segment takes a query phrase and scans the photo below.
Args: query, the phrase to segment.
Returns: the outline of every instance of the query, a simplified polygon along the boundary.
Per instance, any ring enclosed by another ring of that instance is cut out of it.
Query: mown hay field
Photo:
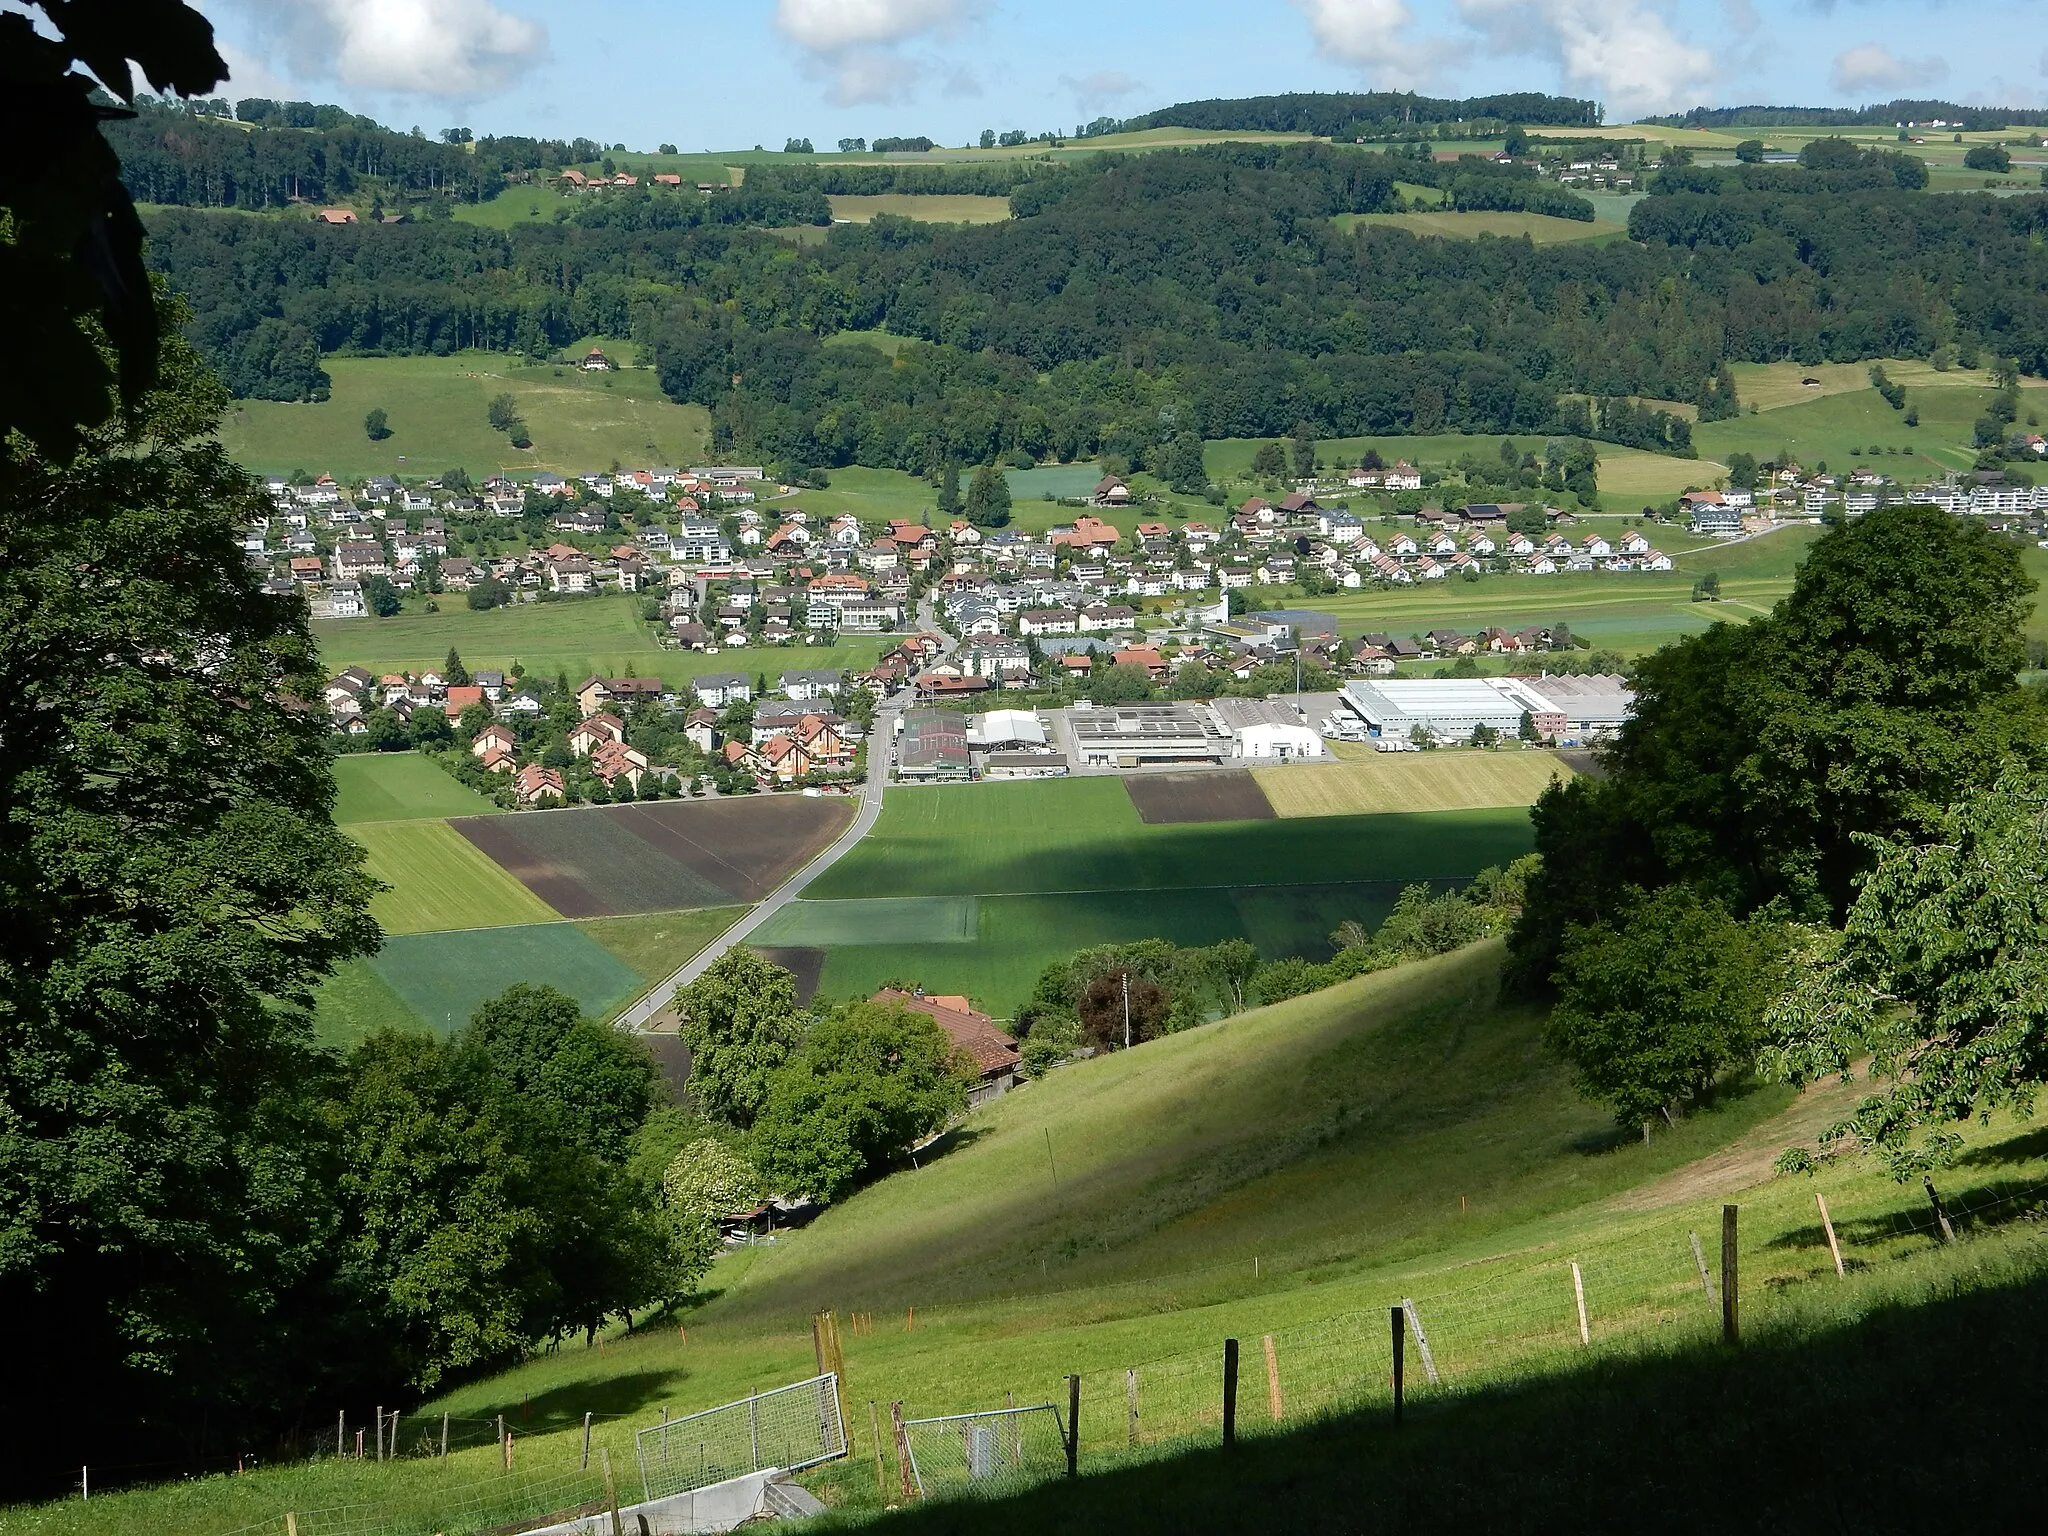
[[[1529,238],[1535,245],[1626,238],[1626,226],[1601,220],[1582,221],[1529,212],[1428,210],[1415,212],[1383,214],[1338,214],[1333,219],[1346,232],[1363,225],[1399,228],[1421,237],[1435,236],[1463,239],[1491,236],[1507,238]]]
[[[347,831],[367,851],[366,871],[391,887],[372,899],[371,912],[387,934],[407,934],[551,922],[562,915],[505,872],[444,821],[401,821],[353,824]]]
[[[1554,779],[1569,779],[1573,772],[1551,753],[1509,748],[1497,750],[1451,750],[1415,753],[1373,753],[1369,757],[1326,764],[1300,764],[1252,770],[1254,777],[1281,818],[1321,817],[1406,811],[1441,811],[1530,805]]]
[[[866,224],[882,214],[923,222],[985,224],[1005,221],[1012,217],[1008,198],[992,196],[894,193],[874,195],[832,195],[828,198],[835,220]]]
[[[333,760],[337,790],[335,821],[340,824],[427,819],[494,813],[499,809],[490,801],[451,776],[430,760],[415,753],[346,754]]]
[[[425,933],[393,937],[370,963],[393,992],[437,1033],[448,1034],[464,1025],[478,1006],[517,982],[544,983],[573,996],[586,1014],[602,1016],[640,989],[640,974],[573,923],[557,921],[459,932]]]

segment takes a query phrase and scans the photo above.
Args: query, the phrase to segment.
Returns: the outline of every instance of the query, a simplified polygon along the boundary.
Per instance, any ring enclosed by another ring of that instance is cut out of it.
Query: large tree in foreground
[[[794,975],[738,944],[712,963],[697,980],[679,990],[676,999],[682,1037],[691,1051],[690,1090],[706,1115],[739,1129],[750,1128],[767,1100],[771,1076],[789,1059],[803,1039],[809,1021],[798,1005]]]

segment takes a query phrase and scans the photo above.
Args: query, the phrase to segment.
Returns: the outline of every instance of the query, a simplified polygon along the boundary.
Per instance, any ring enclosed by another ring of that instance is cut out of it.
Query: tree
[[[1252,473],[1259,478],[1268,479],[1278,478],[1286,472],[1287,461],[1285,451],[1278,442],[1266,442],[1255,451],[1251,465]]]
[[[965,1106],[969,1067],[955,1062],[951,1043],[933,1019],[897,1005],[856,1001],[819,1021],[794,1057],[774,1073],[753,1137],[763,1177],[774,1188],[827,1201],[844,1197],[866,1176],[885,1168]]]
[[[364,583],[365,595],[372,613],[379,618],[394,616],[401,611],[402,603],[396,588],[389,578],[381,574],[372,574]]]
[[[1255,948],[1246,939],[1223,940],[1203,951],[1208,972],[1229,1003],[1231,1012],[1241,1012],[1245,1006],[1246,991],[1258,967],[1259,957]]]
[[[1546,1043],[1573,1066],[1580,1092],[1613,1105],[1619,1123],[1642,1126],[1646,1141],[1653,1115],[1671,1121],[1682,1107],[1707,1095],[1725,1074],[1753,1064],[1765,1010],[1775,995],[1783,946],[1776,925],[1765,919],[1742,924],[1719,903],[1679,884],[1650,894],[1631,890],[1618,905],[1611,920],[1568,929],[1559,960],[1558,999],[1545,1026]]]
[[[1091,672],[1086,685],[1086,692],[1091,702],[1098,706],[1149,700],[1155,695],[1150,675],[1144,667],[1127,664],[1115,664],[1105,667],[1099,666]]]
[[[1720,596],[1720,580],[1717,572],[1709,571],[1695,581],[1691,595],[1692,602],[1718,601]]]
[[[995,147],[997,136],[995,130],[986,127],[980,134],[978,142],[980,148],[986,149]]]
[[[1757,483],[1757,462],[1754,455],[1746,452],[1729,453],[1727,460],[1728,482],[1733,489],[1753,490]]]
[[[949,518],[959,517],[962,509],[960,482],[960,467],[957,461],[949,458],[944,466],[937,504],[939,512]]]
[[[1755,164],[1763,162],[1766,146],[1761,140],[1751,139],[1740,142],[1736,147],[1735,154],[1738,163]]]
[[[707,1116],[743,1130],[752,1126],[767,1100],[771,1076],[786,1063],[804,1039],[807,1020],[798,1007],[794,976],[743,946],[733,946],[676,996],[683,1038],[692,1051],[690,1090]]]
[[[392,435],[388,422],[388,414],[381,406],[370,410],[364,418],[364,428],[367,438],[373,442],[385,440]]]
[[[2002,145],[1990,144],[1981,144],[1970,147],[1965,153],[1964,162],[1967,169],[2004,174],[2011,172],[2011,155]]]
[[[239,530],[270,509],[260,488],[227,459],[215,436],[228,397],[180,337],[181,305],[156,305],[146,365],[101,352],[83,367],[106,385],[131,366],[144,368],[132,411],[67,416],[63,328],[92,303],[51,275],[72,269],[17,222],[17,243],[0,248],[6,304],[46,307],[22,322],[17,368],[45,398],[20,406],[15,379],[0,387],[0,411],[19,433],[0,439],[0,758],[0,899],[9,913],[0,964],[0,1297],[18,1329],[13,1367],[40,1383],[36,1401],[0,1404],[14,1488],[34,1484],[78,1424],[93,1419],[145,1460],[186,1451],[207,1414],[216,1434],[272,1426],[296,1410],[308,1342],[320,1330],[279,1300],[320,1286],[333,1217],[327,1154],[313,1129],[327,1064],[313,1046],[308,1014],[319,979],[378,944],[361,856],[336,829],[321,665],[300,604],[266,597],[240,551]],[[96,67],[122,89],[130,54],[160,75],[155,29],[191,12],[148,4],[95,19],[109,30]],[[26,175],[97,163],[74,144],[65,87],[49,96],[48,148]],[[56,44],[29,40],[23,17],[0,17],[10,66],[29,74]],[[16,218],[43,192],[15,182]],[[27,432],[76,450],[36,450]]]
[[[447,654],[442,672],[444,683],[451,687],[463,687],[470,686],[472,682],[471,675],[463,663],[456,648],[451,646]]]
[[[1815,932],[1799,961],[1795,983],[1770,1019],[1775,1039],[1763,1058],[1766,1069],[1799,1085],[1832,1074],[1848,1081],[1858,1060],[1869,1058],[1869,1077],[1890,1087],[1861,1101],[1853,1115],[1823,1132],[1824,1147],[1847,1139],[1878,1152],[1902,1179],[1949,1161],[1961,1140],[1945,1128],[1997,1108],[2027,1114],[2048,1071],[2048,881],[2048,776],[2009,764],[1991,786],[1969,795],[1918,836],[1894,838],[1881,846],[1839,933]]]
[[[1162,450],[1156,468],[1158,474],[1176,494],[1201,495],[1208,485],[1202,440],[1197,433],[1183,431],[1171,438]]]
[[[473,611],[484,611],[503,604],[510,600],[511,593],[509,588],[495,576],[489,576],[473,583],[466,594],[466,606]]]
[[[810,154],[814,152],[812,141],[807,138],[792,138],[786,140],[783,152],[794,154]]]
[[[1001,527],[1009,522],[1011,515],[1011,494],[1006,476],[995,464],[985,464],[977,469],[966,498],[965,509],[968,520],[979,527]]]
[[[1134,1045],[1163,1034],[1173,999],[1164,987],[1123,967],[1100,975],[1090,982],[1076,1003],[1076,1011],[1083,1038],[1099,1049],[1120,1049],[1126,1044],[1126,1002],[1128,1006],[1128,1042]]]
[[[492,398],[487,404],[487,419],[490,426],[495,430],[509,434],[523,434],[524,423],[514,396],[509,393],[500,393]]]
[[[673,1280],[678,1290],[686,1289],[702,1276],[722,1248],[719,1222],[726,1216],[746,1208],[759,1194],[759,1174],[745,1157],[721,1141],[708,1137],[695,1140],[679,1150],[668,1164],[661,1180],[661,1205],[670,1231]]]
[[[1308,478],[1314,475],[1316,467],[1315,440],[1312,428],[1305,421],[1294,428],[1291,440],[1291,455],[1293,471],[1297,478]]]

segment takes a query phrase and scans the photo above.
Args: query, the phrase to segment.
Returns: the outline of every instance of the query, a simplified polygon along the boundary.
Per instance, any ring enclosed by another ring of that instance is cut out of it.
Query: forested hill
[[[1942,100],[1898,99],[1884,103],[1855,109],[1784,106],[1697,107],[1685,113],[1644,120],[1667,125],[1710,129],[1806,126],[1833,127],[1925,123],[1937,120],[1971,131],[2048,123],[2048,108],[1969,107]]]
[[[1600,106],[1595,101],[1524,92],[1462,99],[1441,99],[1400,92],[1294,93],[1239,99],[1215,99],[1175,104],[1123,121],[1123,131],[1170,127],[1210,130],[1304,133],[1325,137],[1348,138],[1390,126],[1485,121],[1535,126],[1591,126],[1601,122]]]
[[[2048,372],[2048,200],[1902,190],[1889,162],[1750,182],[1677,170],[1632,212],[1632,241],[1534,246],[1522,240],[1442,241],[1371,223],[1346,232],[1334,216],[1388,206],[1396,179],[1446,181],[1457,197],[1555,195],[1557,187],[1471,159],[1449,165],[1340,146],[1234,144],[1048,166],[1012,190],[1013,220],[981,227],[900,221],[835,226],[814,246],[726,223],[757,197],[760,221],[791,222],[823,201],[819,178],[792,169],[711,199],[641,190],[585,200],[568,221],[495,232],[449,222],[340,228],[179,210],[153,219],[151,258],[194,302],[193,334],[243,395],[317,396],[323,352],[441,352],[474,345],[543,354],[585,333],[628,334],[654,347],[668,392],[710,406],[719,444],[790,464],[923,467],[940,460],[1122,452],[1140,466],[1175,437],[1281,434],[1301,421],[1328,435],[1446,430],[1577,432],[1680,454],[1691,452],[1688,422],[1627,406],[1625,396],[1696,401],[1723,360],[1854,361],[1967,342]],[[884,329],[931,344],[890,359],[872,348],[820,346],[834,332]]]

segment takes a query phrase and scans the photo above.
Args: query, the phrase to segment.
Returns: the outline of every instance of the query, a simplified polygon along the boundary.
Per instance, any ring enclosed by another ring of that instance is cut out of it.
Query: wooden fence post
[[[285,1536],[297,1536],[297,1525],[295,1512],[287,1511],[285,1515]]]
[[[381,1405],[377,1405],[375,1411],[375,1459],[381,1463],[384,1459],[384,1412]]]
[[[513,1433],[509,1430],[504,1433],[502,1444],[502,1466],[504,1471],[511,1471],[513,1463]]]
[[[811,1316],[811,1329],[814,1347],[815,1375],[822,1376],[826,1374],[825,1348],[823,1339],[820,1313]]]
[[[1579,1330],[1583,1345],[1590,1346],[1590,1335],[1581,1268],[1577,1261],[1571,1261],[1570,1267],[1575,1297]]]
[[[612,1466],[609,1448],[601,1448],[601,1464],[605,1493],[606,1505],[609,1513],[612,1536],[623,1536],[622,1519]]]
[[[1263,1347],[1266,1367],[1270,1415],[1273,1422],[1280,1423],[1283,1417],[1283,1403],[1277,1361],[1277,1355],[1274,1337],[1270,1333],[1263,1336]]]
[[[1722,1273],[1721,1282],[1724,1341],[1730,1344],[1739,1344],[1739,1288],[1738,1233],[1739,1207],[1730,1203],[1723,1208],[1722,1251]]]
[[[390,1420],[389,1449],[390,1459],[395,1461],[397,1456],[400,1410],[393,1409]]]
[[[892,1429],[897,1451],[901,1499],[907,1502],[917,1496],[912,1479],[912,1468],[907,1436],[902,1415],[902,1405],[900,1401],[892,1402],[891,1411]]]
[[[870,1419],[877,1476],[877,1488],[878,1498],[886,1499],[886,1480],[883,1444],[880,1435],[877,1403],[870,1399]]]
[[[1393,1408],[1395,1422],[1400,1424],[1403,1413],[1405,1356],[1405,1308],[1395,1305],[1390,1313]]]
[[[1079,1419],[1081,1404],[1081,1375],[1071,1373],[1067,1379],[1069,1391],[1069,1418],[1066,1451],[1066,1476],[1071,1479],[1077,1476],[1078,1467]]]
[[[345,1442],[345,1429],[346,1409],[338,1411],[337,1422],[337,1430],[336,1453],[337,1460],[341,1459],[346,1455]]]
[[[1697,1232],[1689,1232],[1689,1238],[1692,1251],[1705,1293],[1711,1306],[1716,1304],[1718,1300],[1711,1274],[1705,1259],[1701,1240]]]
[[[1941,1233],[1941,1242],[1952,1243],[1955,1239],[1955,1232],[1947,1213],[1930,1176],[1923,1175],[1923,1182]]]
[[[1824,1194],[1816,1192],[1816,1196],[1819,1212],[1838,1278],[1846,1278],[1844,1262]]]
[[[1433,1354],[1416,1306],[1412,1298],[1403,1298],[1403,1305],[1409,1324],[1415,1336],[1417,1352],[1424,1367],[1426,1379],[1431,1386],[1439,1385],[1439,1376],[1433,1360]]]
[[[444,1411],[441,1428],[440,1441],[440,1458],[445,1462],[448,1456],[450,1415]],[[587,1438],[585,1462],[587,1468]]]
[[[1140,1437],[1140,1404],[1138,1371],[1134,1368],[1128,1368],[1126,1372],[1127,1415],[1128,1425],[1128,1445],[1134,1449],[1138,1446]]]
[[[1233,1447],[1235,1442],[1239,1344],[1236,1338],[1227,1338],[1224,1342],[1223,1396],[1222,1409],[1222,1431],[1223,1443],[1226,1448]]]
[[[583,1425],[581,1464],[581,1469],[587,1471],[589,1466],[592,1419],[592,1415],[588,1410],[584,1416]]]

